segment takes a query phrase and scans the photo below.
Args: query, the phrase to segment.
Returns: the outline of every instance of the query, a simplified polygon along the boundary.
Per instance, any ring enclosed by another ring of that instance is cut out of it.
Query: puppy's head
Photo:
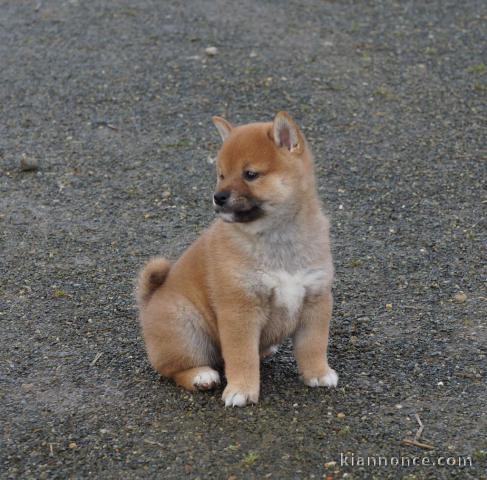
[[[294,211],[310,187],[314,192],[312,160],[303,135],[298,127],[287,113],[279,112],[272,123],[256,123],[235,127],[221,117],[213,117],[213,121],[224,141],[217,158],[217,184],[213,200],[216,212],[224,221],[234,223],[248,223],[286,211],[290,212]]]

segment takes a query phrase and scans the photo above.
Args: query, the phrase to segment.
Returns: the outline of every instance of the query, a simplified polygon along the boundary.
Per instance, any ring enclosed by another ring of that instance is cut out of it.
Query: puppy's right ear
[[[292,153],[302,154],[304,147],[304,140],[299,128],[287,112],[278,112],[274,119],[272,130],[272,134],[275,144],[280,148],[285,148]]]
[[[221,117],[215,116],[211,118],[218,131],[223,141],[228,137],[233,127],[228,121]]]

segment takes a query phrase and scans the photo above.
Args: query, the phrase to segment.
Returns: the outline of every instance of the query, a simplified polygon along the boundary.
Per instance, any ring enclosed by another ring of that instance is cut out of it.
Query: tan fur
[[[292,336],[299,370],[305,383],[312,386],[336,385],[336,375],[328,365],[326,354],[332,306],[331,284],[334,275],[329,242],[329,224],[322,212],[316,192],[312,156],[301,131],[287,114],[281,111],[271,123],[258,123],[235,127],[217,116],[214,121],[224,141],[217,160],[217,192],[232,192],[227,205],[219,210],[220,216],[170,268],[167,261],[159,259],[149,262],[139,277],[138,297],[140,310],[140,320],[150,362],[158,372],[190,390],[212,388],[218,384],[216,368],[224,363],[227,385],[222,395],[226,405],[240,406],[258,401],[260,356],[288,336]],[[259,211],[260,217],[244,223],[237,221],[241,212],[245,215],[254,207]],[[248,182],[242,175],[247,170],[260,173],[257,179]]]
[[[136,296],[138,305],[141,306],[145,305],[149,300],[151,296],[164,282],[170,270],[170,262],[163,258],[159,257],[149,260],[149,261],[140,272],[137,284]]]

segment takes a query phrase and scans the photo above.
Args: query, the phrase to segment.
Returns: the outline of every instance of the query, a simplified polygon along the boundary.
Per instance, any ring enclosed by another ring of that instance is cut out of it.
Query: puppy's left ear
[[[233,127],[228,121],[223,118],[218,116],[213,116],[212,120],[218,131],[223,141],[229,136],[233,128]]]
[[[304,149],[304,138],[299,128],[287,112],[279,112],[274,119],[272,129],[272,133],[275,144],[280,148],[285,148],[292,153],[301,154]]]

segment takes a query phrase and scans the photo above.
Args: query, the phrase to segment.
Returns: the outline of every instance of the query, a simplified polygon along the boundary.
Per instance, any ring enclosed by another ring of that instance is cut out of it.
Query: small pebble
[[[70,449],[75,449],[77,448],[77,444],[74,442],[70,442],[68,446],[69,446]]]
[[[389,311],[391,311],[393,309],[393,305],[390,303],[389,303],[385,305],[386,309]]]
[[[212,57],[217,55],[218,51],[218,49],[216,47],[212,46],[205,48],[205,52],[208,56]]]
[[[28,157],[26,154],[22,154],[22,156],[20,160],[20,170],[23,171],[33,171],[38,170],[38,161],[37,159],[32,157]]]
[[[28,384],[22,384],[21,386],[21,390],[25,393],[31,392],[33,390],[34,386],[34,384],[30,383]]]
[[[453,300],[454,302],[459,304],[463,303],[467,300],[467,296],[464,292],[460,291],[453,296]]]
[[[342,419],[346,417],[346,416],[343,412],[339,412],[338,414],[337,412],[337,418]]]

